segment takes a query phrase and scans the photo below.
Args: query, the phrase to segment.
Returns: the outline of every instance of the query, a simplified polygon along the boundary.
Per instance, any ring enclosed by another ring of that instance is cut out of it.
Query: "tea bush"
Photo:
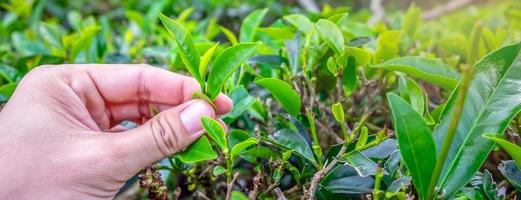
[[[231,112],[219,118],[230,127],[226,131],[217,120],[203,118],[201,123],[207,133],[187,149],[146,168],[135,178],[129,181],[117,198],[187,199],[191,198],[216,199],[515,199],[521,187],[521,149],[518,145],[521,126],[521,1],[479,1],[453,11],[442,4],[438,14],[429,8],[430,2],[409,5],[386,2],[384,12],[364,1],[342,2],[340,6],[320,5],[320,11],[302,8],[292,2],[264,1],[130,1],[123,3],[115,1],[20,1],[0,2],[0,101],[6,102],[15,89],[18,82],[27,72],[43,64],[78,63],[146,63],[180,73],[191,74],[199,83],[202,90],[193,97],[211,102],[222,91],[235,102]],[[155,105],[150,105],[151,112],[156,113]]]

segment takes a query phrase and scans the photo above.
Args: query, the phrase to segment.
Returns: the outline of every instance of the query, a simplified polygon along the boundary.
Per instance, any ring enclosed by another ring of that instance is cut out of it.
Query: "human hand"
[[[21,81],[12,97],[0,113],[0,199],[108,199],[113,197],[126,181],[147,165],[184,149],[204,133],[200,124],[200,117],[205,116],[214,117],[229,112],[232,106],[232,101],[222,94],[215,100],[216,112],[207,102],[200,100],[191,100],[193,92],[199,89],[199,84],[191,78],[146,65],[86,65],[64,65],[39,67],[27,74]],[[141,125],[135,129],[119,131],[118,123],[128,119]],[[150,116],[149,105],[155,105],[161,112],[155,117]]]

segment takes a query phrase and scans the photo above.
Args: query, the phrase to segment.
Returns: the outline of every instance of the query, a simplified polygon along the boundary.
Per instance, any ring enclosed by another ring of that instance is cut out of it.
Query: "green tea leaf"
[[[395,94],[389,92],[387,96],[390,108],[391,108],[393,121],[393,126],[396,132],[400,153],[407,168],[410,172],[413,180],[421,199],[425,199],[428,191],[429,184],[436,162],[436,146],[430,130],[425,121],[407,102]]]
[[[200,60],[199,55],[197,52],[191,36],[189,32],[185,29],[183,25],[176,21],[166,16],[159,11],[158,12],[159,17],[163,24],[168,31],[174,38],[178,48],[179,54],[183,62],[187,69],[192,75],[201,85],[203,81],[198,69]]]
[[[333,49],[336,54],[340,54],[343,52],[344,44],[344,40],[342,32],[336,24],[328,20],[324,19],[320,19],[315,25],[321,39],[328,44],[329,47]]]
[[[216,58],[208,75],[207,82],[207,89],[206,91],[211,100],[215,99],[218,95],[227,79],[231,76],[234,71],[250,57],[255,53],[260,43],[241,43],[234,46],[227,48]]]
[[[345,116],[344,115],[344,111],[341,103],[336,103],[332,105],[331,110],[333,113],[333,115],[338,123],[344,123]]]
[[[352,151],[344,157],[342,158],[346,160],[348,164],[354,168],[360,176],[365,177],[375,175],[377,171],[377,164],[373,161],[358,151]]]
[[[220,165],[218,165],[214,167],[213,172],[212,171],[213,176],[218,176],[225,173],[226,171],[226,169]]]
[[[225,27],[221,26],[220,25],[220,29],[226,37],[232,46],[238,43],[238,40],[233,32]]]
[[[214,151],[211,144],[206,136],[201,136],[198,140],[189,146],[185,151],[178,153],[178,156],[181,161],[185,163],[194,163],[202,161],[217,159],[217,155]]]
[[[301,135],[294,131],[287,129],[282,129],[277,131],[271,135],[268,136],[271,138],[267,138],[269,142],[272,142],[279,146],[283,147],[286,150],[295,150],[291,153],[293,153],[306,159],[316,164],[316,161],[314,157],[311,149],[309,145],[306,141]]]
[[[89,48],[92,40],[99,31],[100,27],[95,26],[93,27],[89,27],[84,29],[79,32],[80,33],[78,37],[76,38],[72,44],[70,51],[70,61],[74,62],[77,56],[80,52]]]
[[[442,171],[440,184],[447,197],[451,196],[460,188],[468,183],[481,166],[494,146],[494,142],[481,136],[486,133],[497,133],[502,134],[511,120],[521,109],[521,58],[518,56],[521,49],[521,43],[515,44],[506,46],[499,49],[486,56],[475,65],[473,74],[462,115],[448,154],[446,162]],[[456,96],[454,92],[446,103],[444,110],[441,115],[441,122],[435,129],[433,134],[437,144],[438,149],[440,149],[445,136],[453,113]]]
[[[231,198],[231,200],[249,200],[247,196],[242,193],[238,191],[232,191]]]
[[[354,57],[349,57],[347,60],[347,64],[344,68],[342,80],[342,85],[346,96],[348,96],[356,89],[358,78],[357,71],[356,62]]]
[[[449,67],[449,66],[438,60],[417,56],[406,56],[404,57],[396,58],[377,65],[371,67],[395,71],[399,71],[407,74],[413,77],[415,77],[443,87],[444,89],[451,90],[455,88],[460,78],[459,74],[454,70]]]
[[[290,14],[292,15],[287,15],[282,18],[287,21],[289,23],[299,31],[305,33],[305,34],[309,34],[313,29],[313,25],[311,21],[305,16],[300,14]]]
[[[363,147],[367,142],[369,133],[368,128],[364,126],[361,131],[358,137],[357,144],[356,142],[356,147],[357,149]]]
[[[263,78],[255,81],[255,83],[260,85],[268,90],[275,98],[287,112],[295,117],[299,115],[301,106],[301,101],[300,96],[290,85],[283,81],[279,79],[273,78]]]
[[[268,7],[264,9],[256,10],[244,18],[240,28],[240,33],[239,38],[240,42],[252,42],[255,36],[256,30],[260,25],[261,23],[268,11]]]
[[[232,90],[228,95],[231,98],[233,102],[233,106],[232,110],[228,113],[222,116],[221,119],[228,124],[234,121],[235,120],[252,106],[256,99],[247,92],[243,85],[240,86]]]
[[[493,134],[486,134],[482,136],[493,141],[499,145],[506,151],[508,152],[515,161],[519,168],[520,165],[521,167],[521,147],[517,145],[510,142],[503,137],[505,136]]]
[[[225,131],[221,124],[217,121],[211,118],[207,117],[203,117],[202,116],[201,121],[202,126],[207,133],[212,139],[219,147],[222,151],[228,148],[227,145],[227,141]]]
[[[235,160],[240,153],[247,148],[253,145],[258,143],[258,139],[254,138],[248,138],[248,139],[237,144],[232,147],[230,155],[232,160]]]
[[[199,69],[199,73],[202,79],[202,80],[206,80],[206,73],[208,65],[213,56],[215,51],[219,45],[219,43],[217,43],[205,52],[205,53],[200,59]]]
[[[421,24],[421,19],[422,15],[421,10],[420,8],[413,4],[412,3],[407,11],[407,12],[403,18],[402,25],[402,29],[405,34],[410,37],[413,37],[414,34],[418,29]]]
[[[426,107],[424,99],[423,91],[420,85],[413,80],[407,77],[403,76],[399,76],[399,90],[400,96],[411,104],[411,107],[421,115],[425,114],[424,113],[425,107]]]

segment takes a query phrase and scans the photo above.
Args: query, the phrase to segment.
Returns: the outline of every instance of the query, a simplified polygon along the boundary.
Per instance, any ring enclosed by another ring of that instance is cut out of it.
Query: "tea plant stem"
[[[313,140],[313,150],[318,160],[319,166],[321,167],[323,166],[322,155],[322,149],[320,145],[316,131],[315,122],[314,116],[313,115],[309,108],[307,108],[306,115],[309,122],[310,130]]]
[[[277,196],[277,200],[287,200],[287,199],[284,194],[279,187],[275,187],[277,188],[274,188],[274,191]]]
[[[227,153],[225,153],[226,165],[227,165],[226,172],[227,179],[227,183],[230,183],[232,180],[233,166],[233,162],[230,155]]]
[[[381,162],[379,162],[377,166],[377,171],[375,175],[375,178],[373,191],[372,196],[373,200],[380,200],[380,194],[379,196],[380,190],[380,186],[383,175],[383,172],[381,166]]]
[[[456,132],[457,127],[462,114],[465,101],[468,91],[471,79],[472,70],[473,68],[469,65],[463,65],[462,69],[462,73],[463,77],[460,85],[453,115],[449,125],[448,130],[442,145],[441,151],[438,158],[430,181],[429,188],[427,195],[427,199],[430,200],[434,199],[437,192],[435,191],[437,183],[445,162],[452,143],[453,138]]]
[[[233,189],[234,184],[238,177],[239,173],[238,172],[234,174],[232,180],[228,183],[227,187],[227,191],[225,200],[230,200],[231,198],[231,196]]]

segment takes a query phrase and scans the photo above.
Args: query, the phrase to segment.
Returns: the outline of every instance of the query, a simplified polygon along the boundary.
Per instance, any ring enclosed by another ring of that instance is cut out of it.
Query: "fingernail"
[[[199,101],[194,103],[193,103],[186,108],[181,112],[180,117],[182,123],[185,129],[186,130],[190,133],[194,133],[198,132],[202,129],[200,120],[202,116],[212,117],[213,115],[213,111],[211,107],[204,103]]]

